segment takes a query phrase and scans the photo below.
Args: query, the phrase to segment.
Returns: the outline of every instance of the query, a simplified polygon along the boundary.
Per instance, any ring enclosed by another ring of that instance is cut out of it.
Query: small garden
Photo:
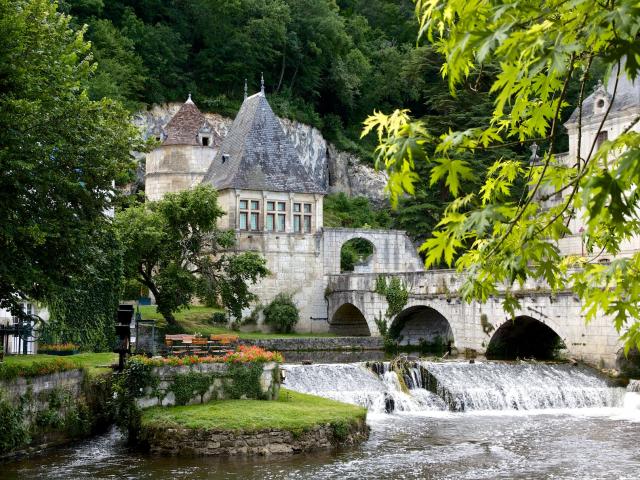
[[[366,416],[366,408],[288,390],[281,389],[277,400],[270,402],[251,400],[242,401],[224,400],[210,402],[204,405],[179,406],[167,408],[154,407],[145,411],[142,417],[142,424],[172,428],[181,427],[214,430],[229,430],[249,432],[270,429],[285,430],[297,434],[321,424],[330,424],[338,430],[357,420],[364,420]]]

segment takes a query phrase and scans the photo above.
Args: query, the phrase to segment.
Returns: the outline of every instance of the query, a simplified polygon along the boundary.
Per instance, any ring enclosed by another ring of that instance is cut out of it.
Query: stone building
[[[583,163],[595,153],[602,143],[607,140],[614,140],[628,128],[633,131],[640,131],[640,123],[635,122],[640,114],[640,79],[632,80],[623,72],[618,76],[614,70],[605,84],[599,82],[595,90],[583,100],[582,116],[577,108],[565,124],[569,138],[569,152],[555,156],[569,167],[575,167],[579,161]],[[584,247],[582,235],[585,223],[579,214],[569,224],[571,234],[560,240],[560,248],[564,255],[584,255]],[[620,256],[628,256],[640,250],[640,238],[637,237],[623,243]],[[567,190],[550,199],[550,205],[556,204],[572,192]],[[598,260],[605,262],[612,259],[602,254]]]
[[[326,193],[326,180],[302,160],[291,139],[272,110],[262,87],[261,91],[245,99],[236,117],[224,138],[215,131],[190,98],[185,103],[164,127],[157,130],[157,137],[162,144],[147,156],[146,171],[146,195],[149,200],[158,200],[166,193],[180,191],[202,183],[212,186],[219,192],[219,205],[227,214],[220,219],[219,228],[236,230],[236,251],[257,251],[265,257],[271,274],[252,288],[264,305],[281,292],[293,294],[301,313],[297,330],[318,332],[329,330],[325,292],[328,274],[340,273],[340,252],[343,244],[353,238],[365,238],[375,246],[375,253],[364,268],[372,272],[414,271],[422,269],[422,264],[405,232],[393,231],[329,229],[323,227],[323,199]]]

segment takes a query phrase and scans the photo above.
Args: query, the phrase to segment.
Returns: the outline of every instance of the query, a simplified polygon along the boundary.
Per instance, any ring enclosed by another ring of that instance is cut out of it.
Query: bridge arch
[[[364,315],[360,309],[351,303],[344,303],[337,309],[331,317],[329,323],[329,331],[334,334],[346,336],[371,336],[371,332]]]
[[[450,323],[445,316],[435,309],[426,305],[414,305],[404,309],[394,318],[389,331],[392,337],[396,339],[400,345],[420,346],[423,350],[440,352],[446,349],[449,344],[453,345],[454,341],[454,335],[452,327]]]
[[[557,331],[545,323],[530,316],[522,315],[506,321],[494,332],[486,350],[486,358],[491,359],[512,360],[518,358],[533,358],[539,360],[550,360],[556,358],[560,350],[567,348]]]

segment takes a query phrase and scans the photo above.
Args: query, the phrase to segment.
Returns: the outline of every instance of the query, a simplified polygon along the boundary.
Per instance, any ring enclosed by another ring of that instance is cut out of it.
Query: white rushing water
[[[363,406],[373,413],[383,413],[388,410],[391,402],[395,411],[445,410],[446,406],[442,400],[434,394],[423,389],[410,390],[410,394],[403,392],[398,378],[395,372],[385,372],[378,375],[361,363],[344,364],[285,365],[286,372],[285,387],[300,392],[313,394],[336,400]]]
[[[373,413],[395,412],[460,411],[505,411],[615,407],[635,408],[636,393],[609,386],[606,380],[587,369],[569,365],[529,364],[512,364],[488,362],[471,364],[464,362],[423,362],[406,365],[401,371],[402,383],[395,371],[391,370],[388,363],[374,365],[373,370],[362,363],[346,364],[287,365],[285,387],[298,391],[365,406]]]
[[[423,366],[437,381],[437,393],[446,398],[452,409],[458,411],[483,410],[510,410],[565,409],[605,407],[617,407],[622,405],[625,390],[621,388],[614,388],[608,385],[606,380],[586,369],[566,364],[553,365],[549,364],[461,363],[438,363],[424,362]]]

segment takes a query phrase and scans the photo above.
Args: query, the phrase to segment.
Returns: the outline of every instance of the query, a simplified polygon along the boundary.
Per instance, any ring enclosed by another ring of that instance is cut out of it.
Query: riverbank
[[[164,408],[156,407],[143,411],[140,438],[143,445],[152,453],[161,455],[182,456],[208,456],[290,454],[359,444],[368,438],[369,429],[366,423],[366,409],[356,406],[282,389],[277,401],[239,400],[214,401],[207,404]]]
[[[112,396],[110,364],[117,358],[114,354],[88,353],[61,357],[54,355],[40,355],[6,356],[0,366],[0,461],[33,453],[54,446],[63,445],[102,431],[113,422],[111,404]]]

